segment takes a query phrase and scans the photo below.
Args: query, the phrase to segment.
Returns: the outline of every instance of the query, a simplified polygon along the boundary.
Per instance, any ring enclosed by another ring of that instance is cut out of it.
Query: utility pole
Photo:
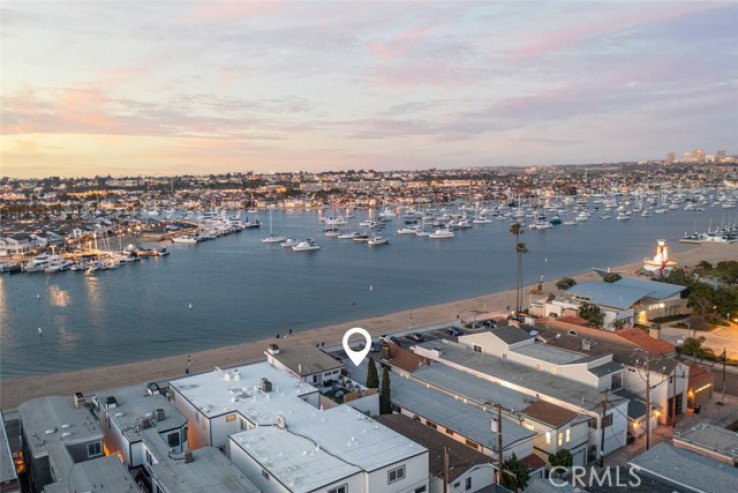
[[[673,383],[672,409],[672,429],[674,429],[676,425],[677,415],[677,376],[676,371],[677,367],[675,367],[672,377]]]
[[[449,461],[448,454],[448,448],[444,446],[443,453],[443,493],[448,493],[448,481],[449,483],[448,474]]]
[[[723,363],[722,378],[722,392],[721,401],[725,402],[724,401],[726,389],[726,362],[727,356],[726,349],[724,346],[724,349],[721,355],[722,363]]]
[[[497,404],[496,409],[497,407],[496,425],[497,431],[498,461],[498,465],[497,484],[502,485],[503,465],[503,452],[502,429],[501,406]]]
[[[600,457],[600,467],[604,467],[604,456],[605,428],[605,422],[607,414],[607,406],[608,402],[607,397],[607,390],[605,390],[604,397],[602,404],[602,416],[600,425],[601,431]]]
[[[650,449],[651,418],[650,397],[650,354],[646,359],[646,404],[646,452]]]

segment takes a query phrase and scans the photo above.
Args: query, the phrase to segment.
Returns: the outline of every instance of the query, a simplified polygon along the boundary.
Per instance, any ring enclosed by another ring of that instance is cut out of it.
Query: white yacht
[[[475,217],[472,221],[473,224],[491,224],[493,221],[486,216],[482,215]]]
[[[389,240],[388,238],[380,236],[375,236],[370,238],[367,242],[368,246],[376,246],[388,244]]]
[[[58,260],[58,256],[50,256],[46,254],[41,254],[28,263],[25,268],[26,272],[39,272],[43,271],[48,267],[51,262]]]
[[[429,233],[428,237],[431,239],[441,239],[452,238],[455,236],[454,232],[446,229],[439,229],[432,233]]]
[[[315,251],[320,249],[320,246],[315,243],[313,239],[307,239],[303,241],[292,247],[292,251],[296,252],[311,251]]]
[[[354,232],[343,233],[338,235],[337,238],[340,239],[353,239],[359,236],[360,234],[359,232],[353,231]]]
[[[172,242],[176,244],[182,244],[193,245],[198,243],[198,240],[196,238],[189,235],[182,235],[184,236],[179,236],[172,239]]]
[[[586,211],[580,211],[575,218],[575,221],[578,222],[583,222],[587,221],[589,217]]]
[[[409,227],[404,227],[406,228],[401,228],[396,231],[397,236],[398,235],[415,235],[417,231],[417,228]]]
[[[288,238],[281,242],[281,246],[287,248],[291,248],[299,244],[300,242],[294,238]]]

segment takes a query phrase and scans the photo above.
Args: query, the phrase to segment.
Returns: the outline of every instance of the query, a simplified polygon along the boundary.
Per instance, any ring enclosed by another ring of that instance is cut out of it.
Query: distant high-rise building
[[[693,157],[694,161],[698,163],[702,163],[705,161],[705,157],[704,150],[700,149],[698,149],[693,151]]]
[[[718,150],[716,154],[716,161],[719,162],[725,161],[727,156],[726,155],[726,151],[724,150]]]
[[[683,161],[686,162],[692,162],[693,160],[693,156],[691,152],[684,152],[683,155]]]
[[[675,152],[668,152],[667,155],[666,162],[669,164],[671,164],[675,162],[676,160],[676,156]]]

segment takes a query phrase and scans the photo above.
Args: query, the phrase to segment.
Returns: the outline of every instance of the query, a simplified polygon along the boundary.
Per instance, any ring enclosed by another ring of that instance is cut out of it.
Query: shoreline
[[[278,339],[272,337],[191,353],[190,373],[198,373],[211,370],[214,366],[229,367],[266,359],[264,353],[269,343],[277,341],[282,345],[325,344],[340,343],[343,333],[349,328],[358,326],[366,329],[372,336],[441,323],[454,323],[458,314],[463,320],[487,313],[503,314],[505,307],[515,305],[515,288],[474,297],[385,314],[373,317],[296,332],[292,335]],[[187,365],[187,353],[160,358],[66,372],[0,379],[0,408],[8,410],[31,398],[47,395],[69,395],[75,392],[92,393],[106,389],[184,376]],[[738,244],[723,245],[698,245],[677,253],[678,267],[691,266],[703,259],[713,263],[722,260],[738,259]],[[643,259],[610,268],[631,275],[642,267]],[[598,278],[594,270],[569,276],[580,282]],[[559,278],[543,282],[543,292],[557,292],[554,284]],[[530,284],[523,288],[524,301],[529,294]]]

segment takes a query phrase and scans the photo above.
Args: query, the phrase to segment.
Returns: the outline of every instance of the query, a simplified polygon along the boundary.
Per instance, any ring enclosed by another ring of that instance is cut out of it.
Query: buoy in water
[[[41,327],[39,327],[38,330],[39,335],[42,335],[43,332]]]
[[[37,294],[37,299],[40,299],[40,294]]]
[[[188,308],[191,309],[192,309],[192,303],[189,303]]]
[[[370,286],[369,290],[372,291],[373,291],[373,285],[370,285]]]

